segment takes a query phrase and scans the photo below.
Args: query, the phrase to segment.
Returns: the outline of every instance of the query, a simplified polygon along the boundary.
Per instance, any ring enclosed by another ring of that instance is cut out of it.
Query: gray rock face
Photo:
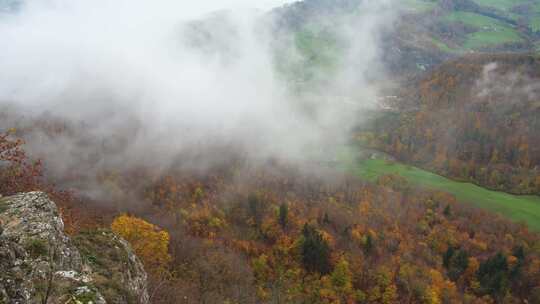
[[[0,198],[0,304],[67,303],[149,303],[146,284],[147,276],[140,261],[133,252],[127,242],[109,231],[103,230],[76,235],[72,241],[64,232],[64,226],[56,206],[43,192],[31,192],[8,197]]]

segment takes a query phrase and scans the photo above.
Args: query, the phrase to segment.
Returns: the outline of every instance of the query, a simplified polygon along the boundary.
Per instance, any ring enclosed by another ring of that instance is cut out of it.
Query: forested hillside
[[[1,137],[1,159],[10,163],[2,175],[2,194],[41,189],[47,191],[58,203],[68,232],[78,239],[101,227],[110,227],[129,241],[149,272],[151,303],[178,303],[178,298],[187,303],[511,303],[527,300],[533,304],[540,300],[540,256],[538,252],[540,238],[522,225],[511,224],[506,219],[459,203],[449,194],[413,189],[399,176],[383,176],[374,185],[322,168],[292,166],[282,163],[252,164],[247,160],[236,158],[203,174],[187,170],[156,171],[143,165],[124,172],[104,170],[94,182],[114,191],[116,204],[78,196],[76,192],[56,191],[24,155],[21,144],[10,134]]]
[[[94,281],[108,295],[124,289],[110,269],[124,257],[107,249],[109,229],[129,242],[148,274],[148,296],[151,303],[253,304],[258,303],[338,304],[367,303],[483,304],[540,303],[540,237],[537,211],[531,216],[524,206],[534,206],[536,199],[497,210],[517,210],[521,216],[494,213],[487,199],[476,205],[467,200],[494,193],[486,189],[468,196],[458,195],[465,187],[430,172],[513,194],[540,195],[540,59],[536,52],[540,38],[540,0],[408,0],[404,1],[308,0],[288,4],[263,14],[214,11],[194,19],[177,15],[193,8],[181,2],[113,1],[57,0],[25,10],[28,1],[0,1],[0,66],[0,214],[6,210],[2,197],[30,191],[43,191],[56,203],[66,231],[80,249],[85,262],[99,270]],[[489,199],[499,201],[512,196],[506,193]],[[441,190],[450,183],[455,195]],[[413,185],[411,176],[425,183]],[[471,193],[480,188],[469,184]]]
[[[376,119],[374,137],[370,134],[363,134],[370,145],[381,148],[401,159],[460,180],[470,181],[493,189],[522,194],[540,194],[540,174],[538,167],[540,163],[540,113],[539,94],[540,61],[537,56],[523,55],[476,55],[466,57],[446,63],[421,79],[414,88],[404,93],[401,112],[396,115],[389,113]]]

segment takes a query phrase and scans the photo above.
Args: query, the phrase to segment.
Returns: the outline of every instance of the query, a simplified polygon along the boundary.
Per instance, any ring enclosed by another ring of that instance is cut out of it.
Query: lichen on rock
[[[55,204],[43,192],[32,192],[0,198],[0,304],[49,303],[92,303],[96,304],[115,303],[149,303],[146,282],[147,276],[140,261],[133,252],[127,242],[109,231],[103,230],[82,233],[71,239],[64,233],[64,226]]]

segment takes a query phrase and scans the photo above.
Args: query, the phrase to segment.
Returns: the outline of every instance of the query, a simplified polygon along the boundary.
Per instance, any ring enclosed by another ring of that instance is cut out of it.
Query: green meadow
[[[396,162],[383,159],[374,159],[368,158],[360,160],[356,160],[348,153],[346,152],[339,155],[340,162],[344,169],[370,181],[376,181],[378,177],[387,174],[395,174],[404,177],[411,185],[423,187],[430,189],[444,191],[452,194],[461,202],[473,204],[475,206],[499,213],[516,222],[525,222],[533,230],[540,231],[540,196],[522,196],[489,190],[473,184],[455,181],[433,173],[411,166]]]
[[[521,42],[524,39],[520,36],[519,32],[509,25],[490,17],[468,12],[453,12],[444,18],[449,22],[460,22],[469,26],[471,26],[477,29],[477,31],[469,34],[466,36],[466,40],[462,47],[468,49],[474,49],[507,43]]]
[[[514,7],[515,6],[520,4],[527,3],[527,0],[474,0],[474,2],[480,5],[495,8],[503,11],[507,11]]]

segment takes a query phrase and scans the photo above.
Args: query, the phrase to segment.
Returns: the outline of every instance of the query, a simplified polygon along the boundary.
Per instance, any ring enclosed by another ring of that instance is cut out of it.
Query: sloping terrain
[[[82,234],[76,237],[74,241],[64,233],[64,226],[56,205],[42,192],[31,192],[8,197],[0,198],[0,303],[96,303],[100,304],[111,303],[149,303],[146,284],[146,274],[141,263],[135,255],[126,241],[111,233],[104,231],[95,231],[96,237],[90,239],[89,234]],[[101,243],[95,242],[98,237],[102,239]],[[106,268],[104,263],[108,263]]]
[[[279,303],[460,303],[516,301],[538,302],[540,298],[538,236],[523,224],[512,223],[502,216],[458,203],[455,197],[443,192],[415,188],[397,175],[381,175],[374,185],[320,166],[289,165],[275,161],[257,164],[238,156],[203,172],[175,166],[169,170],[142,167],[116,171],[104,167],[95,179],[85,178],[86,182],[94,182],[98,188],[114,190],[114,201],[96,201],[84,196],[62,202],[60,212],[50,209],[53,214],[59,213],[70,228],[92,226],[92,230],[75,234],[71,239],[80,256],[77,260],[92,268],[93,286],[106,298],[124,295],[125,287],[138,285],[123,282],[135,276],[119,276],[139,268],[130,266],[111,233],[100,229],[108,226],[110,216],[115,218],[110,227],[129,240],[148,271],[152,303],[178,303],[179,298],[188,303]],[[3,167],[2,192],[25,191],[26,187],[46,189],[56,195],[54,190],[39,182],[41,178],[14,160],[9,167]],[[34,227],[12,220],[17,209],[9,198],[6,206],[2,200],[0,217],[7,227],[0,240],[13,236],[13,226]],[[41,241],[28,242],[21,238],[30,257],[24,258],[31,266],[47,259],[48,247]],[[86,225],[94,208],[100,210],[94,223]],[[10,280],[18,268],[11,266],[6,274]],[[136,216],[123,214],[122,210],[136,210]],[[98,206],[112,205],[117,208],[106,211]],[[36,212],[30,212],[37,218],[47,218]],[[0,155],[10,155],[10,149]],[[159,224],[160,229],[148,222]]]
[[[473,52],[534,52],[539,47],[540,1],[534,0],[507,1],[441,0],[408,0],[396,2],[392,7],[398,15],[386,20],[388,27],[380,36],[383,63],[393,77],[399,80],[421,73],[449,59]],[[322,0],[307,0],[276,9],[273,14],[279,19],[278,28],[294,33],[293,38],[301,55],[305,68],[299,72],[298,61],[294,74],[298,79],[309,80],[315,69],[320,68],[327,72],[341,60],[347,46],[344,42],[340,41],[339,24],[345,20],[349,22],[360,16],[361,12],[358,8],[363,2],[359,0],[329,1]]]
[[[408,164],[398,162],[379,152],[375,153],[370,153],[361,148],[348,147],[342,151],[339,158],[344,170],[357,175],[364,179],[375,182],[386,175],[397,175],[407,181],[411,186],[442,191],[454,195],[458,201],[467,204],[498,213],[516,222],[525,223],[531,230],[540,231],[540,196],[534,195],[515,195],[499,191],[492,190],[467,182],[454,180]]]
[[[516,210],[521,214],[509,214],[499,199],[518,204],[505,193],[466,204],[462,202],[492,193],[475,187],[453,188],[454,195],[440,190],[458,184],[427,172],[372,157],[366,162],[349,165],[356,175],[348,175],[335,168],[337,161],[315,162],[302,159],[251,156],[249,146],[194,143],[187,151],[170,151],[162,142],[175,141],[198,128],[183,131],[178,128],[155,141],[144,141],[137,136],[151,127],[134,119],[118,120],[110,129],[103,116],[93,121],[70,120],[54,113],[36,114],[9,107],[0,109],[0,193],[9,197],[0,201],[0,303],[18,299],[42,302],[49,295],[51,302],[168,303],[367,303],[371,304],[424,303],[449,304],[540,303],[540,235],[534,231],[540,227],[508,219],[538,221],[537,213],[526,213],[537,200],[530,200]],[[395,1],[401,6],[399,14],[376,20],[389,23],[373,36],[382,51],[368,48],[373,41],[362,41],[359,49],[346,40],[362,29],[360,0],[306,0],[272,11],[272,27],[275,66],[292,89],[304,90],[314,95],[325,93],[349,58],[367,59],[369,81],[408,80],[400,96],[390,96],[387,109],[364,115],[374,118],[359,129],[356,138],[362,145],[393,154],[395,158],[450,177],[516,193],[539,193],[539,110],[540,59],[524,54],[536,46],[535,34],[521,22],[533,20],[530,7],[518,8],[505,1]],[[197,49],[204,58],[231,63],[242,50],[236,39],[241,32],[225,11],[183,26],[189,46]],[[83,92],[69,96],[89,103],[99,99]],[[220,116],[232,115],[233,110],[212,105]],[[313,148],[314,153],[336,150],[331,144]],[[484,206],[490,199],[496,200],[496,214]],[[505,50],[507,55],[468,54]],[[409,182],[411,176],[425,181],[421,187]],[[46,192],[58,205],[58,209],[39,191]],[[142,264],[148,273],[148,294],[146,288]],[[175,98],[163,90],[168,102],[178,102]],[[130,150],[141,151],[144,157],[133,157]],[[54,248],[59,248],[64,258],[56,259]],[[99,132],[92,132],[91,124],[99,124]],[[73,101],[78,112],[86,108]],[[361,73],[352,67],[353,77]]]
[[[444,64],[420,80],[417,86],[405,92],[399,113],[388,113],[375,119],[374,129],[376,135],[362,134],[361,139],[390,153],[400,159],[456,179],[473,182],[490,188],[520,194],[540,194],[540,106],[539,99],[540,59],[535,55],[472,55]]]

